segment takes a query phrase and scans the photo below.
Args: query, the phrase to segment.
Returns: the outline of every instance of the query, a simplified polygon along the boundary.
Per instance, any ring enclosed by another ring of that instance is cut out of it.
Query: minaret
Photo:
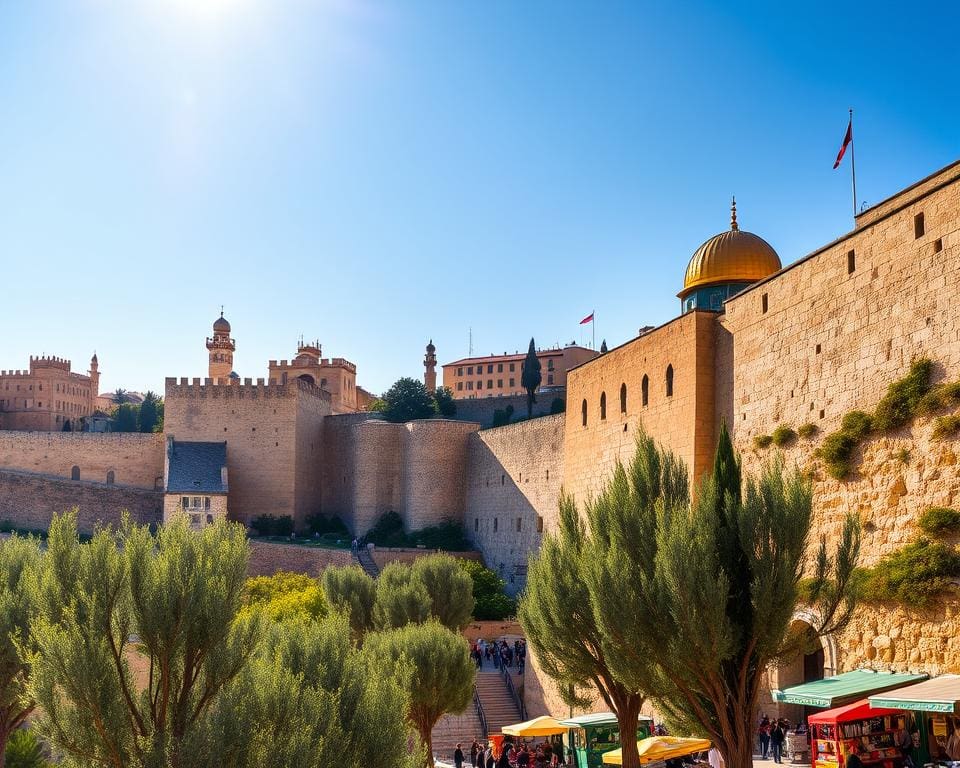
[[[88,373],[91,380],[90,389],[90,404],[89,408],[92,415],[96,410],[97,399],[99,394],[99,384],[100,376],[98,366],[98,358],[95,351],[90,362],[90,368]]]
[[[230,336],[231,327],[228,321],[223,317],[223,309],[221,315],[213,324],[213,338],[206,338],[206,346],[209,352],[209,371],[208,376],[215,381],[227,382],[233,369],[233,354],[235,350],[235,341]]]
[[[425,371],[424,378],[424,382],[427,389],[431,393],[436,391],[436,365],[437,359],[435,353],[435,348],[431,339],[426,348],[426,354],[424,360]]]

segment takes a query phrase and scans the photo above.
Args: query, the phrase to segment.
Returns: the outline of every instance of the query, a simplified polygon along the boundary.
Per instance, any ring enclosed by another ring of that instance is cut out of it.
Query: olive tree
[[[34,645],[28,693],[39,705],[36,728],[75,765],[155,768],[187,766],[192,760],[184,747],[226,686],[239,675],[256,646],[260,627],[257,617],[238,618],[248,559],[248,546],[242,525],[222,522],[193,532],[182,517],[160,528],[155,538],[146,527],[125,522],[119,531],[99,530],[88,544],[78,541],[75,512],[53,518],[40,576],[40,615],[30,628]]]
[[[26,689],[27,677],[30,671],[30,644],[29,627],[37,608],[37,593],[35,585],[39,555],[38,542],[34,539],[14,536],[0,543],[0,768],[4,765],[4,761],[8,739],[33,711],[35,704]]]
[[[370,659],[386,659],[397,665],[409,665],[407,681],[409,700],[408,717],[426,748],[426,765],[433,767],[432,742],[432,731],[438,720],[446,713],[460,714],[471,704],[475,672],[475,666],[470,658],[466,642],[462,636],[448,629],[434,619],[422,624],[409,624],[400,628],[369,634],[365,640],[364,652]]]

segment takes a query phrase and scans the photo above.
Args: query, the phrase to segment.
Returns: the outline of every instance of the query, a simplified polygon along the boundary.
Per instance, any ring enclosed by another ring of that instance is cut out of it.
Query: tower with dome
[[[209,355],[208,376],[215,381],[219,380],[224,381],[230,378],[233,371],[233,354],[236,348],[235,340],[230,336],[231,330],[230,324],[225,318],[222,309],[220,315],[213,324],[213,336],[206,339],[206,347]]]

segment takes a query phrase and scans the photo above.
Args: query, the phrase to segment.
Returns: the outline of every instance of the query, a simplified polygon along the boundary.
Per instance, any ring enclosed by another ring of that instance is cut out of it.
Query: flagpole
[[[591,329],[592,327],[592,348],[595,352],[596,348],[595,341],[595,309],[592,312]]]
[[[857,215],[857,201],[856,186],[855,163],[855,141],[853,140],[852,127],[852,116],[853,112],[852,108],[849,110],[851,130],[851,159],[852,181],[853,209],[854,223]]]

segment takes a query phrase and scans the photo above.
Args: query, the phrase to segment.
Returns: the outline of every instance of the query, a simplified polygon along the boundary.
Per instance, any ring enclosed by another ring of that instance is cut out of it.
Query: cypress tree
[[[532,417],[532,407],[536,402],[535,393],[542,381],[541,369],[541,365],[536,353],[535,340],[531,338],[521,377],[521,384],[527,393],[528,418]]]

